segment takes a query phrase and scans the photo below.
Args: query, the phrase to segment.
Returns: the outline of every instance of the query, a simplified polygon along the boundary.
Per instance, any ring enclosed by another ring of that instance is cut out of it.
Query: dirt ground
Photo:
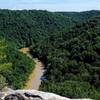
[[[28,81],[27,80],[26,85],[24,89],[33,89],[38,90],[41,83],[41,79],[40,79],[43,75],[44,71],[43,67],[43,63],[37,59],[32,59],[34,60],[36,64],[35,63],[35,68],[30,75]],[[19,50],[21,51],[19,52],[24,52],[22,53],[26,54],[28,54],[26,55],[30,57],[29,50],[29,48],[23,48]],[[33,57],[31,57],[31,58],[32,58]]]

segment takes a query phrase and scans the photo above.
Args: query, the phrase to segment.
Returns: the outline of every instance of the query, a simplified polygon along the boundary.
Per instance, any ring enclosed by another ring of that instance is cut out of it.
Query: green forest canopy
[[[40,89],[40,90],[52,92],[57,93],[63,96],[66,96],[72,98],[94,98],[98,100],[100,99],[100,11],[91,11],[78,13],[68,12],[70,13],[64,12],[52,12],[32,10],[13,11],[9,10],[0,10],[0,35],[1,36],[0,48],[3,48],[4,50],[0,50],[0,77],[1,81],[0,88],[1,88],[7,85],[12,87],[16,89],[21,88],[23,88],[24,84],[23,83],[27,80],[28,76],[31,72],[33,62],[25,55],[19,52],[18,51],[19,48],[24,47],[30,47],[31,53],[34,57],[38,57],[40,60],[44,62],[46,71],[44,75],[46,79],[46,80],[42,82]],[[3,81],[4,85],[2,87],[2,83]]]
[[[0,38],[0,90],[6,86],[11,86],[9,87],[17,89],[22,88],[24,88],[22,87],[26,84],[24,84],[27,79],[33,68],[35,63],[24,54],[23,54],[16,49],[15,48],[14,46],[8,43],[7,42],[5,39],[2,38],[4,37]],[[19,76],[20,74],[20,78]]]

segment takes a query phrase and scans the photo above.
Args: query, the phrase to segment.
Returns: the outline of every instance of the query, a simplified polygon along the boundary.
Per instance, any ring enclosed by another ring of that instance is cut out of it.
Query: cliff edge
[[[35,90],[16,90],[7,89],[7,90],[2,91],[4,92],[0,92],[0,100],[93,100],[91,99],[72,99],[64,97],[62,97],[53,93],[44,92]]]

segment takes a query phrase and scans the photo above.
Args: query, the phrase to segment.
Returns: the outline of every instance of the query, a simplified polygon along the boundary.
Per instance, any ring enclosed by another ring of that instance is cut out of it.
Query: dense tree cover
[[[61,31],[61,32],[65,30],[65,32],[69,30],[69,28],[73,26],[77,23],[79,23],[80,19],[83,20],[81,17],[82,17],[86,20],[91,17],[96,15],[100,14],[100,12],[99,11],[87,12],[83,12],[81,15],[80,12],[77,16],[77,14],[78,13],[73,14],[69,13],[64,14],[62,13],[50,12],[44,11],[38,10],[40,11],[34,10],[21,10],[23,11],[0,10],[0,35],[3,35],[7,40],[15,42],[18,46],[19,47],[34,45],[35,42],[36,44],[39,38],[40,40],[44,39],[50,35],[50,34],[52,35],[56,34],[56,33]],[[76,14],[76,17],[75,18],[75,14]]]
[[[62,14],[65,16],[71,17],[73,20],[77,21],[81,21],[81,22],[85,21],[94,16],[96,16],[100,15],[100,11],[98,10],[92,10],[90,11],[77,12],[56,12]]]
[[[45,84],[42,85],[44,85],[42,89],[42,90],[46,91],[51,92],[51,91],[55,93],[59,93],[58,94],[66,97],[66,96],[70,98],[73,98],[74,95],[74,98],[85,98],[83,97],[88,98],[89,97],[94,98],[94,93],[95,95],[96,93],[96,92],[94,88],[95,87],[92,87],[89,83],[85,82],[82,82],[74,81],[73,80],[71,81],[57,82],[55,85],[55,82],[50,81],[52,82],[46,81]],[[95,96],[96,98],[97,96],[98,95]]]
[[[27,57],[23,54],[22,54],[15,48],[20,48],[25,46],[29,46],[34,57],[38,57],[40,60],[44,62],[46,71],[44,75],[46,79],[46,80],[42,82],[40,89],[41,90],[53,92],[57,93],[61,95],[69,97],[74,98],[86,97],[95,98],[98,100],[100,99],[100,16],[94,17],[92,16],[99,15],[100,15],[100,11],[96,11],[77,13],[65,13],[61,12],[61,13],[43,11],[29,10],[18,11],[4,10],[0,10],[0,36],[3,36],[11,45],[7,47],[4,54],[6,55],[6,59],[7,63],[3,63],[6,61],[4,60],[0,60],[3,64],[0,69],[0,71],[3,67],[3,70],[1,74],[0,72],[0,76],[4,83],[9,85],[15,88],[19,88],[23,87],[23,83],[27,78],[33,67],[32,66],[32,61]]]
[[[87,97],[96,98],[98,93],[99,95],[100,93],[100,16],[93,18],[86,22],[79,25],[77,25],[67,33],[63,34],[62,33],[62,37],[60,37],[54,41],[53,40],[53,44],[51,47],[46,49],[47,53],[46,51],[47,54],[45,54],[47,58],[46,68],[47,70],[45,74],[47,81],[44,81],[41,86],[41,89],[46,91],[55,92],[61,95],[63,95],[69,97],[73,97],[77,98],[82,97]],[[78,92],[74,93],[74,90]],[[62,92],[60,92],[60,88]],[[48,53],[49,48],[50,50]],[[69,91],[67,90],[68,88],[69,90]]]
[[[8,44],[5,40],[6,39],[0,38],[0,90],[6,86],[9,86],[16,89],[17,88],[23,88],[24,84],[25,86],[25,82],[28,78],[28,77],[32,70],[34,66],[34,62],[25,55],[20,52],[16,49],[15,49],[13,45]]]
[[[69,17],[64,16],[61,14],[57,14],[52,12],[52,13],[45,11],[29,10],[18,11],[4,10],[0,10],[0,27],[1,35],[3,35],[7,40],[15,42],[18,46],[18,47],[29,46],[33,44],[33,42],[37,43],[37,39],[41,39],[48,36],[48,34],[55,33],[57,31],[62,31],[60,30],[67,28],[65,27],[70,27],[71,25],[73,26],[75,22],[73,22],[73,20]]]

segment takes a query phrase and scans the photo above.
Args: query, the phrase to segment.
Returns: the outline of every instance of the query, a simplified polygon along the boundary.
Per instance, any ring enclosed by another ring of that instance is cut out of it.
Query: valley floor
[[[41,78],[43,75],[44,71],[43,67],[43,63],[37,59],[32,58],[32,56],[27,52],[29,52],[29,48],[24,48],[20,49],[20,51],[26,54],[28,55],[26,56],[28,56],[32,59],[33,59],[36,64],[35,65],[35,69],[33,69],[32,73],[31,73],[27,82],[26,83],[25,89],[33,89],[38,90],[41,83]]]

